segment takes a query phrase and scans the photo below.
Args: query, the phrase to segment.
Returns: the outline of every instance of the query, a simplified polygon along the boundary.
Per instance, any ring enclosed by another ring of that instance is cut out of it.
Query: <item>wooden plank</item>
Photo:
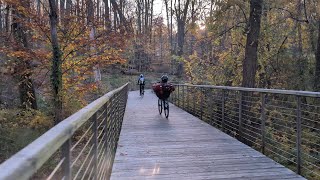
[[[304,179],[290,170],[268,158],[264,155],[207,124],[186,112],[170,104],[170,117],[167,119],[159,115],[158,110],[156,97],[147,90],[144,97],[140,98],[137,92],[130,92],[127,107],[112,173],[111,179],[199,179],[280,179]]]

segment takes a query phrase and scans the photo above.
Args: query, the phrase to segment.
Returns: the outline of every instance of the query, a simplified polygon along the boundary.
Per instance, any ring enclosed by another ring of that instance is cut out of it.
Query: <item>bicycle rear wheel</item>
[[[158,99],[158,107],[159,113],[161,116],[162,112],[162,100],[160,99]]]
[[[164,113],[166,118],[168,118],[169,114],[169,104],[167,100],[163,100]]]

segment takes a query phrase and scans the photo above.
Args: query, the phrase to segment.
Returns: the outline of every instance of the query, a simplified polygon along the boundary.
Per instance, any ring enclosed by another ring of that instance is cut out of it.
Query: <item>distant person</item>
[[[143,74],[140,74],[138,81],[138,85],[140,85],[140,95],[143,95],[144,93],[145,79]]]

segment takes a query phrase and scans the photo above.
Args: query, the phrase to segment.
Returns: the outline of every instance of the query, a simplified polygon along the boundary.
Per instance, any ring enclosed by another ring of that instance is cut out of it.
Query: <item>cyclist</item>
[[[174,88],[172,84],[168,83],[168,77],[167,75],[163,75],[161,78],[161,82],[155,83],[152,87],[154,91],[158,97],[158,109],[160,114],[161,114],[163,109],[164,111],[165,117],[168,118],[169,114],[169,104],[167,99],[169,98],[171,92],[174,91]]]
[[[145,82],[144,75],[142,74],[140,74],[138,81],[138,85],[140,85],[140,95],[144,94],[144,88]]]
[[[161,82],[162,92],[163,93],[162,97],[165,99],[166,99],[170,96],[171,90],[171,84],[168,84],[168,79],[169,79],[167,75],[163,75],[161,78]]]

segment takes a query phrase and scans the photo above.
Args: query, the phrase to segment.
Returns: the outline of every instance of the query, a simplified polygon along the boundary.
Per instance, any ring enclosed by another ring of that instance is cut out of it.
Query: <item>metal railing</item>
[[[230,87],[203,85],[192,85],[176,84],[176,89],[171,97],[171,102],[183,109],[224,132],[234,137],[266,155],[296,172],[310,179],[320,179],[320,92],[263,89],[255,88]]]
[[[111,174],[112,168],[125,110],[128,93],[128,84],[125,85],[104,95],[57,125],[6,161],[0,165],[0,179],[10,180],[23,179],[63,179],[67,180],[72,179],[109,179]]]

